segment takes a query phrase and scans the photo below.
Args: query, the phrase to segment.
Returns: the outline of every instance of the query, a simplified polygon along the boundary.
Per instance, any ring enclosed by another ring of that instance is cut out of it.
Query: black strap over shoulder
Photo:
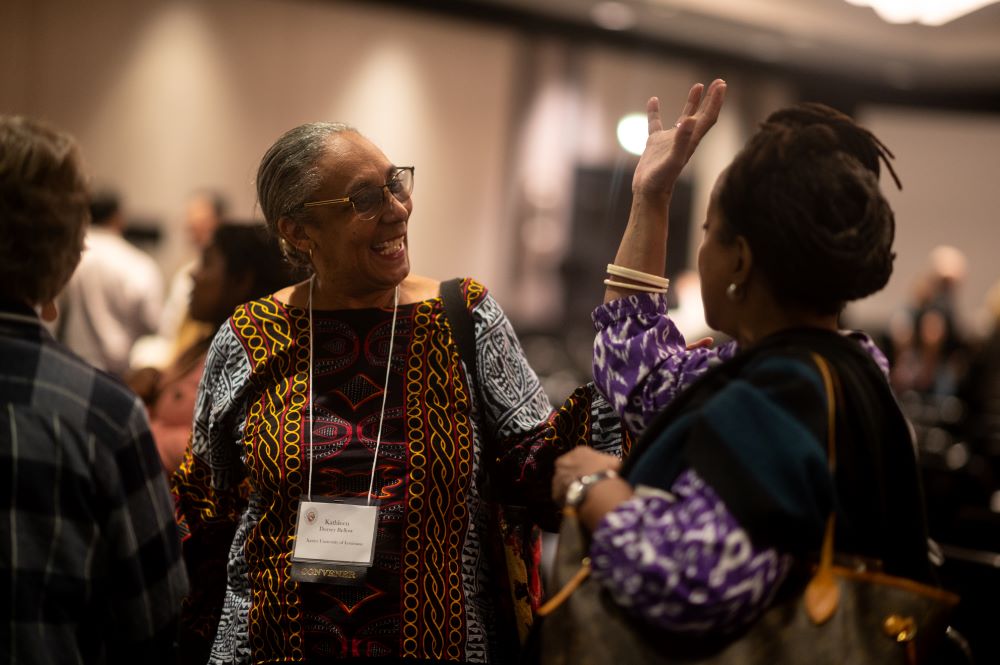
[[[441,283],[440,291],[446,316],[451,326],[460,357],[466,367],[470,384],[469,390],[473,392],[480,406],[480,423],[482,430],[484,445],[489,449],[493,447],[490,430],[485,421],[485,401],[481,389],[477,367],[477,359],[474,321],[471,313],[468,309],[461,287],[463,280],[459,277]]]
[[[467,307],[465,298],[461,288],[462,279],[457,278],[441,282],[440,291],[446,316],[451,325],[460,356],[467,368],[474,390],[478,387],[478,378],[476,358],[475,331],[472,316]]]

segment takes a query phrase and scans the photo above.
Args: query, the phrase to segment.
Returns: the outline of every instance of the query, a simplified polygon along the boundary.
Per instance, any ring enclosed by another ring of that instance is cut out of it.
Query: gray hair
[[[357,132],[354,128],[344,123],[316,122],[301,125],[286,132],[269,148],[261,160],[256,179],[258,201],[269,231],[278,239],[283,252],[291,264],[297,267],[311,267],[308,255],[282,240],[278,227],[278,222],[283,216],[299,223],[307,223],[311,218],[302,205],[312,198],[320,185],[319,163],[327,149],[327,142],[332,135],[344,132]]]
[[[77,145],[70,136],[36,120],[17,116],[0,116],[0,293],[34,306],[52,301],[63,288],[79,262],[89,217],[89,197]]]

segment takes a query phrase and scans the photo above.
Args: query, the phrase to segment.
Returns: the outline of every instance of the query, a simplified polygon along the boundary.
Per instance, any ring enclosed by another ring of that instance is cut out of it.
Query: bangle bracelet
[[[655,287],[638,284],[634,284],[616,281],[611,279],[605,279],[603,283],[607,286],[646,292],[651,293],[665,294],[667,291],[667,287]]]
[[[608,264],[606,272],[612,276],[623,277],[650,286],[666,288],[669,286],[669,279],[664,277],[651,274],[612,264]]]

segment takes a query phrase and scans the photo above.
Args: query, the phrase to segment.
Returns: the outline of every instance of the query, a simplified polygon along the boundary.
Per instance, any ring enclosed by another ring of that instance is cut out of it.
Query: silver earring
[[[732,301],[736,301],[738,299],[740,286],[737,283],[733,282],[728,285],[726,292],[726,297]]]

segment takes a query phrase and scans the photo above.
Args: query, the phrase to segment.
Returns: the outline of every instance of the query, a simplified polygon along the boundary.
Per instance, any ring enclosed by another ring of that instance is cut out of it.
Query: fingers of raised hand
[[[717,119],[723,103],[727,86],[725,82],[720,79],[716,79],[712,83],[700,109],[699,115],[714,124]]]
[[[726,85],[722,79],[714,79],[706,91],[704,84],[698,83],[694,84],[690,90],[686,101],[678,120],[678,124],[685,118],[690,116],[705,117],[717,116],[718,111],[721,107]]]
[[[689,116],[693,115],[697,110],[701,102],[704,85],[700,83],[695,83],[689,91],[688,96],[682,111],[678,118],[678,122]]]
[[[648,134],[651,135],[663,129],[659,106],[659,101],[657,97],[651,97],[647,102],[647,108]]]
[[[695,135],[698,124],[698,119],[694,116],[688,116],[681,119],[676,126],[676,132],[674,136],[674,150],[677,154],[690,156],[690,152],[700,137]]]
[[[725,82],[717,78],[710,86],[695,114],[691,116],[694,120],[692,141],[687,145],[692,152],[704,136],[717,121],[724,99],[726,87]]]

